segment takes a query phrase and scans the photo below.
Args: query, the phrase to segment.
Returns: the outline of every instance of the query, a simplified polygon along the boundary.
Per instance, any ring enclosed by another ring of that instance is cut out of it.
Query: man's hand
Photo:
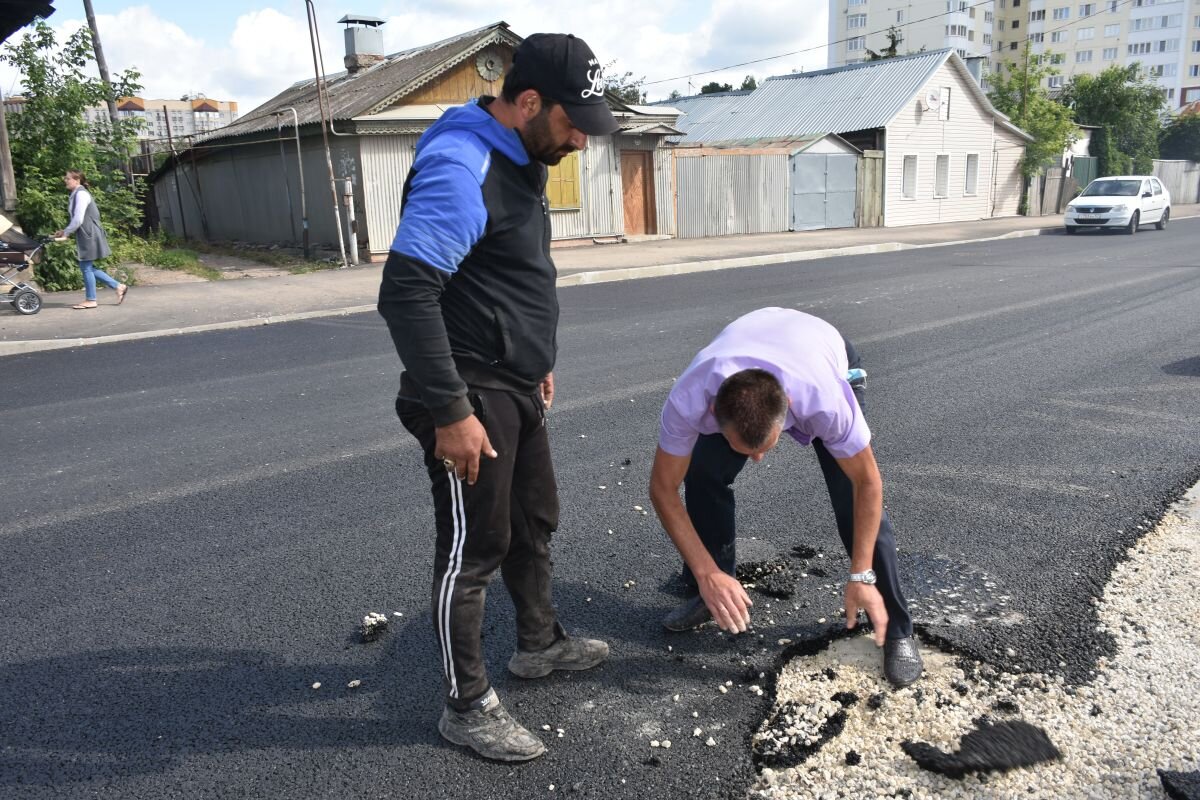
[[[847,628],[852,630],[856,627],[859,608],[864,610],[874,627],[874,637],[877,647],[885,644],[888,615],[881,595],[875,586],[856,581],[847,583],[845,590],[844,605],[847,621]]]
[[[436,457],[452,462],[454,471],[459,479],[465,479],[470,486],[476,482],[479,471],[481,456],[496,458],[499,454],[492,448],[484,427],[476,416],[472,415],[446,426],[435,428],[436,442],[434,453]]]
[[[552,405],[555,392],[554,377],[551,371],[543,380],[540,385],[540,389],[544,407],[548,410]]]
[[[746,631],[750,623],[749,608],[752,602],[745,590],[737,579],[717,570],[698,579],[698,584],[702,598],[721,629],[737,634]]]

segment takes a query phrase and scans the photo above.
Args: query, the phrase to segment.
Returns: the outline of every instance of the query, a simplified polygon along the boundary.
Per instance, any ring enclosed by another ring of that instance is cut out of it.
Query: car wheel
[[[1132,216],[1129,223],[1126,227],[1124,232],[1128,235],[1132,235],[1136,233],[1140,222],[1140,211],[1135,211]]]
[[[1157,230],[1165,230],[1168,224],[1170,216],[1170,208],[1168,207],[1163,213],[1160,219],[1156,224]]]

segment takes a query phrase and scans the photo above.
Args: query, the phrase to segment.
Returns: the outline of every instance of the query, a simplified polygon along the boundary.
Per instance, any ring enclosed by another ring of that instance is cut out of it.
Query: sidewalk
[[[47,293],[41,313],[26,318],[0,307],[0,356],[100,343],[257,325],[374,310],[382,265],[370,264],[347,269],[262,278],[132,287],[125,303],[118,308],[110,291],[99,293],[100,308],[81,312],[70,308],[81,299],[81,292]],[[899,228],[843,229],[698,239],[555,247],[554,255],[562,286],[658,276],[896,250],[994,238],[1061,233],[1061,216],[1029,218],[1021,217]],[[1174,208],[1173,219],[1200,215],[1200,204]]]

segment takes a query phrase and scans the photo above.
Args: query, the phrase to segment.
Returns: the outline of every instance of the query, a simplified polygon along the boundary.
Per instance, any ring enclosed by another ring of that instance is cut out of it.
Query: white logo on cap
[[[595,96],[602,96],[604,91],[602,70],[597,59],[594,58],[589,60],[588,65],[596,68],[587,70],[586,76],[591,86],[581,92],[581,98],[585,99]]]

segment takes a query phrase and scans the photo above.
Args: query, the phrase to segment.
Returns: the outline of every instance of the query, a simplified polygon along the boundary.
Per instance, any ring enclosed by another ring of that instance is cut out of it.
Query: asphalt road
[[[558,606],[570,631],[609,639],[614,658],[598,670],[524,683],[503,671],[514,641],[510,603],[499,583],[489,599],[485,646],[494,682],[511,711],[546,738],[550,754],[522,767],[489,764],[438,741],[439,673],[428,611],[432,514],[418,454],[390,412],[400,366],[381,321],[371,315],[0,358],[4,493],[0,527],[0,797],[198,798],[202,797],[461,798],[739,796],[754,777],[747,741],[770,704],[744,687],[765,685],[789,651],[778,639],[817,640],[837,625],[837,579],[846,567],[814,457],[788,441],[738,481],[742,560],[775,557],[802,543],[820,550],[787,602],[756,594],[755,630],[736,639],[712,631],[670,636],[657,623],[673,603],[674,551],[651,515],[645,488],[662,399],[673,378],[725,322],[766,304],[796,307],[829,319],[857,344],[868,369],[868,410],[918,626],[930,640],[1008,669],[1059,672],[1081,682],[1112,643],[1097,631],[1092,603],[1124,548],[1200,475],[1200,220],[1135,236],[1053,236],[564,289],[557,399],[550,420],[564,515],[555,543]],[[402,612],[382,640],[362,645],[353,633],[368,611]],[[671,750],[650,749],[649,739],[672,739]]]

